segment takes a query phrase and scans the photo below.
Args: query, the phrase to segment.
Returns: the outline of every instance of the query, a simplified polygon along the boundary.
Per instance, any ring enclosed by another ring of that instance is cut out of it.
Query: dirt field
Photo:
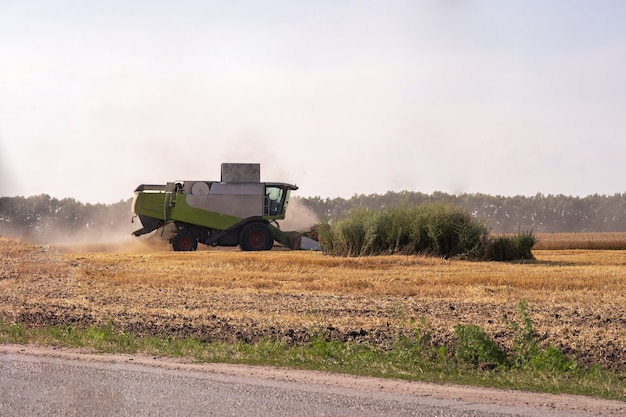
[[[477,324],[506,347],[512,342],[511,332],[501,318],[518,319],[517,304],[522,298],[528,301],[536,329],[544,338],[543,343],[555,345],[584,363],[597,363],[606,368],[621,371],[626,369],[626,251],[534,250],[537,261],[523,264],[451,261],[440,259],[397,256],[354,259],[334,258],[311,252],[276,251],[260,253],[246,253],[235,250],[207,250],[190,253],[173,252],[145,241],[77,248],[31,245],[0,237],[0,317],[30,325],[113,325],[118,329],[142,335],[163,334],[195,337],[202,340],[253,341],[268,338],[296,344],[307,342],[313,330],[321,331],[333,339],[364,341],[385,348],[401,334],[411,334],[416,328],[431,332],[436,343],[451,345],[456,324]]]

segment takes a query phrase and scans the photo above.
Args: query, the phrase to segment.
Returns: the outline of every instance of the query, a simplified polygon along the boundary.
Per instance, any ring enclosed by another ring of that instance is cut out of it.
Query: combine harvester
[[[300,232],[283,232],[278,226],[277,221],[285,218],[291,191],[299,188],[295,185],[277,182],[260,182],[260,164],[245,164],[223,163],[221,167],[221,181],[193,181],[169,182],[164,185],[140,185],[136,188],[132,206],[133,213],[139,217],[143,227],[132,234],[136,236],[144,235],[173,222],[177,231],[171,242],[175,251],[196,251],[199,242],[211,246],[238,246],[245,251],[255,251],[272,250],[275,241],[291,249],[300,249],[304,234]],[[305,237],[308,246],[312,243]]]

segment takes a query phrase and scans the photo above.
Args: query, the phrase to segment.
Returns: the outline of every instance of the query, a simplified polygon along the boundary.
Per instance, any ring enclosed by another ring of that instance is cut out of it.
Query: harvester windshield
[[[266,196],[265,215],[273,216],[284,215],[286,210],[290,194],[292,188],[283,184],[266,184]]]

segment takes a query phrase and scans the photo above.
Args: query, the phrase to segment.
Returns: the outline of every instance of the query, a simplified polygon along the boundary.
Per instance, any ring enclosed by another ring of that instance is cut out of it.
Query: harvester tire
[[[198,241],[195,235],[189,231],[182,230],[177,233],[172,242],[173,248],[176,251],[195,251],[198,245]]]
[[[272,232],[266,224],[258,222],[254,222],[244,226],[240,234],[239,242],[240,244],[240,248],[244,251],[257,251],[272,250],[274,238]]]

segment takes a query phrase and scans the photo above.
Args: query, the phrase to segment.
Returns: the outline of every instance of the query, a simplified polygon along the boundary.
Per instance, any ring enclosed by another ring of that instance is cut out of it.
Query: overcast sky
[[[626,193],[626,1],[513,0],[305,0],[264,1],[0,0],[0,196],[48,194],[58,198],[71,197],[86,203],[110,203],[131,197],[137,184],[197,179],[220,180],[220,162],[260,162],[262,180],[296,183],[300,188],[295,195],[333,197],[406,190],[507,195],[563,194],[578,195]]]

